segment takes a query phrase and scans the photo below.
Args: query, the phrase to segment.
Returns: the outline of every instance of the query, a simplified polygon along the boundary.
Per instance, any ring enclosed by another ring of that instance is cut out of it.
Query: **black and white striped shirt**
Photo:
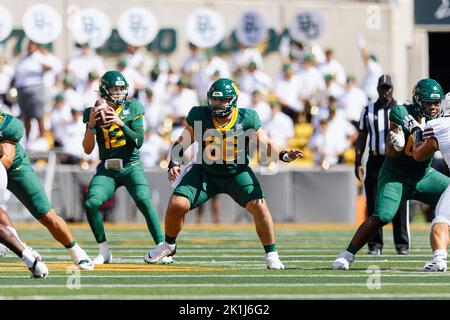
[[[369,154],[377,156],[380,155],[385,155],[385,151],[386,145],[385,146],[386,137],[389,132],[389,117],[390,109],[397,103],[394,99],[387,105],[381,105],[378,100],[374,103],[371,103],[362,110],[359,122],[359,126],[358,128],[360,132],[368,134],[369,138]]]

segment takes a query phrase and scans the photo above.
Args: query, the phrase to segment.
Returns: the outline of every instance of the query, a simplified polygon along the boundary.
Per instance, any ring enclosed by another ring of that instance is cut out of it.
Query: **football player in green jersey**
[[[333,269],[340,270],[347,270],[354,259],[355,254],[372,238],[378,229],[392,221],[400,204],[411,199],[418,200],[435,207],[440,197],[450,182],[450,178],[433,169],[431,165],[431,159],[420,162],[414,160],[413,153],[414,135],[421,132],[419,122],[424,118],[428,121],[441,116],[440,104],[444,96],[441,86],[434,79],[421,79],[413,89],[413,103],[393,106],[389,116],[390,122],[390,138],[387,138],[387,156],[379,173],[375,213],[370,217],[359,227],[350,243],[345,251],[341,252],[337,259],[333,263]]]
[[[41,260],[40,255],[36,255],[31,249],[25,247],[10,229],[11,227],[6,224],[0,219],[0,245],[14,252],[17,256],[23,260],[32,274],[32,277],[37,278],[45,278],[48,274],[48,268]],[[0,161],[0,203],[2,203],[5,192],[6,192],[8,179],[6,170],[2,162]],[[0,143],[0,159],[3,157],[3,145]],[[0,208],[0,215],[7,216],[7,212]]]
[[[172,149],[168,175],[169,181],[177,185],[169,202],[165,218],[165,241],[147,253],[144,259],[147,263],[157,263],[160,259],[175,254],[176,248],[175,240],[182,228],[185,214],[218,193],[225,193],[229,195],[240,205],[248,210],[253,216],[257,233],[266,253],[265,258],[266,264],[269,269],[285,269],[278,256],[275,245],[275,238],[272,218],[266,203],[263,192],[255,175],[249,166],[249,140],[253,139],[262,144],[271,146],[273,154],[277,154],[282,161],[289,162],[303,156],[300,150],[283,151],[279,152],[262,129],[259,117],[253,109],[237,108],[238,88],[232,80],[225,78],[220,78],[212,84],[207,94],[208,102],[208,107],[193,107],[186,118],[188,124],[175,144]],[[199,146],[195,164],[184,175],[180,175],[183,153],[195,140]]]
[[[55,239],[68,249],[70,255],[75,264],[81,269],[88,270],[93,270],[94,266],[84,250],[75,242],[71,233],[65,221],[57,215],[50,203],[38,177],[31,166],[30,160],[19,142],[23,135],[24,131],[24,127],[21,121],[6,113],[0,111],[0,140],[3,150],[3,155],[0,160],[7,171],[8,182],[7,187],[38,221],[46,227]],[[8,216],[4,213],[0,213],[0,220],[18,239],[18,236]]]
[[[99,149],[99,154],[101,162],[98,166],[95,174],[90,183],[85,203],[88,221],[99,246],[99,254],[94,260],[95,264],[112,263],[112,254],[107,242],[102,218],[99,212],[99,208],[115,191],[120,186],[125,186],[145,218],[149,230],[154,241],[157,245],[163,241],[163,235],[158,217],[152,206],[149,187],[145,173],[139,157],[139,148],[143,145],[144,135],[143,122],[144,108],[142,104],[135,100],[127,102],[128,88],[128,83],[122,74],[117,71],[107,71],[100,80],[99,89],[100,96],[103,100],[98,100],[99,105],[92,108],[88,108],[84,111],[83,120],[87,125],[83,143],[84,150],[88,155],[92,152],[97,141]],[[169,257],[159,262],[164,263],[171,263],[173,258]]]

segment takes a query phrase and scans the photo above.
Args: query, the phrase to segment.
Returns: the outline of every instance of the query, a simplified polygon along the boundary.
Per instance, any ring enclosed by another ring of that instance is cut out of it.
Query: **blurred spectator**
[[[368,101],[366,94],[360,88],[356,86],[355,81],[355,77],[350,74],[347,78],[347,83],[346,87],[345,92],[338,101],[338,111],[343,113],[347,120],[351,122],[357,128],[362,109],[367,105]]]
[[[53,133],[54,142],[56,147],[59,147],[63,145],[63,136],[65,132],[67,124],[72,120],[71,109],[68,104],[65,103],[64,94],[60,93],[54,97],[53,107],[50,116],[51,129]],[[84,134],[84,129],[81,136],[82,138]],[[72,146],[75,148],[77,146]]]
[[[276,98],[280,104],[283,112],[289,116],[296,124],[299,119],[299,113],[304,110],[304,105],[300,98],[300,88],[302,84],[302,79],[294,74],[291,64],[283,64],[283,65],[281,74],[276,78],[275,85],[275,94]]]
[[[272,117],[272,111],[270,106],[265,100],[263,96],[260,91],[256,90],[252,92],[252,97],[251,101],[250,108],[254,109],[258,114],[261,121],[261,124],[264,128],[264,125],[270,121]]]
[[[312,104],[318,104],[320,92],[325,89],[325,82],[322,74],[315,66],[314,56],[308,53],[303,56],[302,63],[300,70],[298,71],[298,75],[301,80],[300,95],[302,100],[308,100]]]
[[[148,168],[158,166],[162,160],[166,159],[171,147],[171,145],[158,135],[152,127],[147,127],[145,133],[144,142],[140,149],[140,158],[143,166]]]
[[[98,74],[94,71],[90,71],[88,74],[88,79],[87,86],[85,90],[86,91],[77,91],[78,96],[79,95],[81,111],[88,107],[92,107],[95,103],[99,96],[97,90],[98,92],[99,84],[99,78]]]
[[[253,91],[258,90],[266,96],[272,88],[273,84],[271,78],[265,73],[257,69],[257,64],[253,61],[248,64],[247,68],[241,75],[238,80],[238,86],[240,90],[250,95]]]
[[[88,76],[89,72],[94,71],[97,75],[104,74],[105,70],[104,66],[103,61],[90,47],[88,43],[80,44],[80,51],[71,58],[68,63],[67,67],[67,71],[71,73],[74,77],[74,84],[77,91],[85,92],[88,84]]]
[[[13,81],[18,93],[18,102],[24,122],[26,139],[28,145],[31,128],[31,120],[36,119],[38,123],[39,135],[38,141],[35,141],[34,144],[43,151],[48,150],[49,146],[44,138],[45,130],[44,117],[45,107],[47,100],[47,92],[44,83],[44,74],[53,68],[48,64],[46,59],[39,50],[38,44],[30,40],[27,47],[27,54],[17,64],[15,68],[14,79]]]
[[[190,110],[194,106],[199,106],[199,102],[196,94],[194,90],[190,89],[188,82],[184,79],[180,79],[177,84],[175,90],[169,99],[169,116],[175,123],[179,123],[182,118],[187,116]]]
[[[231,57],[231,70],[234,78],[239,78],[239,77],[249,64],[251,62],[256,63],[257,69],[262,70],[264,66],[263,61],[262,55],[257,48],[249,47],[245,46],[245,45],[238,41],[238,49],[232,52]]]
[[[320,125],[318,129],[316,129],[308,143],[308,148],[314,152],[314,164],[326,167],[329,165],[335,165],[343,162],[343,157],[345,150],[349,148],[353,144],[357,137],[357,133],[356,128],[349,123],[344,117],[336,113],[336,107],[330,103],[329,118],[323,118],[319,120]]]
[[[12,102],[9,95],[10,87],[12,81],[14,76],[14,68],[6,62],[5,56],[1,55],[0,56],[0,107],[2,104],[10,108],[12,107]]]
[[[56,88],[56,83],[60,75],[63,70],[63,66],[60,60],[57,56],[50,52],[50,44],[39,44],[39,50],[44,58],[45,64],[50,66],[52,68],[47,72],[45,72],[44,77],[44,84],[46,87],[46,91],[50,99],[54,96]]]
[[[161,126],[167,115],[167,110],[164,105],[159,104],[155,101],[153,91],[151,88],[147,87],[144,91],[146,97],[144,102],[143,100],[144,110],[145,110],[144,117],[144,124],[145,128],[158,132],[158,128]]]
[[[64,129],[61,135],[62,149],[60,156],[60,162],[63,164],[80,164],[81,159],[88,160],[87,156],[84,152],[82,147],[82,143],[86,127],[82,120],[82,110],[74,109],[72,108],[70,111],[70,117],[69,121],[65,124]]]
[[[124,57],[127,66],[137,71],[143,75],[148,74],[153,64],[151,56],[149,52],[139,49],[138,47],[127,44],[126,47],[126,51]]]
[[[337,99],[338,99],[344,94],[344,90],[335,80],[334,76],[330,74],[328,74],[324,76],[325,85],[325,89],[322,91],[322,95],[321,99],[329,100],[327,99],[331,96],[332,96]]]
[[[334,53],[333,49],[329,48],[325,51],[325,55],[326,61],[319,66],[319,69],[325,77],[327,75],[332,75],[333,77],[339,85],[344,86],[346,82],[346,75],[345,71],[343,67],[334,57]]]
[[[373,53],[369,53],[366,48],[361,48],[361,52],[362,58],[364,62],[366,70],[361,84],[361,88],[365,93],[369,99],[370,102],[375,102],[378,97],[377,86],[378,78],[383,74],[382,69],[380,65],[377,61],[377,56]]]
[[[272,111],[271,119],[263,127],[267,132],[268,135],[277,146],[284,148],[288,146],[288,139],[294,137],[295,132],[294,127],[294,123],[290,117],[285,114],[281,111],[281,105],[276,101],[271,101],[271,104],[270,104]]]
[[[65,75],[62,82],[63,82],[63,90],[61,94],[63,95],[65,103],[69,106],[69,111],[72,107],[73,109],[82,110],[83,108],[82,99],[80,94],[74,90],[73,81],[73,80],[69,75]]]
[[[161,72],[158,66],[154,66],[150,72],[149,76],[149,80],[145,86],[145,88],[150,88],[152,91],[152,102],[165,108],[168,106],[169,92],[169,75],[166,73],[161,73]],[[147,100],[147,95],[144,89],[142,93],[141,91],[141,96],[139,100],[143,103]]]
[[[129,85],[128,90],[128,99],[138,99],[138,91],[142,89],[145,84],[145,80],[143,76],[135,69],[127,66],[127,60],[124,58],[122,58],[117,61],[116,67],[117,71],[121,72],[124,77],[126,78]]]

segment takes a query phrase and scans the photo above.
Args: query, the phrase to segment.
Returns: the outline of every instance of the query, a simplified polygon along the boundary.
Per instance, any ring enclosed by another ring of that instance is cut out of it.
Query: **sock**
[[[110,250],[107,241],[105,241],[98,244],[99,246],[100,254],[104,256],[102,257],[108,258],[110,253]]]
[[[68,248],[67,248],[72,259],[75,263],[77,263],[81,260],[83,260],[87,259],[87,255],[83,249],[74,241],[73,243],[75,243],[72,247]]]
[[[438,249],[433,252],[433,259],[436,260],[447,260],[447,251],[442,249]]]
[[[72,241],[70,244],[65,246],[66,249],[69,249],[73,247],[77,244],[75,241]]]
[[[167,242],[167,243],[172,245],[176,243],[176,237],[172,237],[165,235],[165,242]]]
[[[350,243],[347,248],[346,251],[347,251],[353,254],[354,256],[359,250],[357,249]]]
[[[22,260],[24,261],[28,268],[32,268],[35,260],[36,259],[29,249],[24,249],[22,252]]]
[[[144,217],[146,221],[147,227],[156,245],[161,242],[162,242],[164,238],[159,219],[157,214],[154,210],[150,200],[150,195],[148,198],[136,201],[137,206]]]
[[[272,245],[265,245],[264,247],[265,253],[273,252],[277,250],[276,249],[275,244],[270,244]]]

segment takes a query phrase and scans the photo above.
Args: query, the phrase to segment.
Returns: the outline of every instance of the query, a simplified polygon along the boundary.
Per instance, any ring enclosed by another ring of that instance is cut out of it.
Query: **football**
[[[109,108],[109,107],[106,102],[102,99],[97,99],[95,103],[94,108],[99,111],[100,118],[97,121],[98,125],[103,128],[106,128],[110,126],[110,125],[111,124],[107,123],[106,118],[107,108]]]

